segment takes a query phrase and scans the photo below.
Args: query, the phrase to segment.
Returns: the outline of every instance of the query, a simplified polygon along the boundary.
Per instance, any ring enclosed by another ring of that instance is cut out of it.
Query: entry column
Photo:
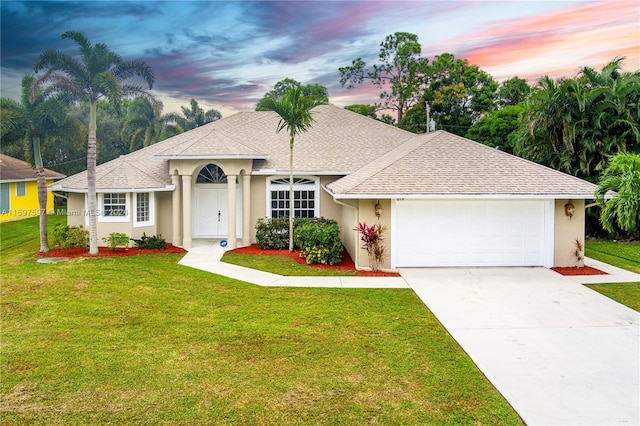
[[[172,182],[174,189],[172,195],[172,244],[175,246],[180,246],[182,241],[181,242],[180,221],[180,214],[181,190],[180,186],[181,180],[179,175],[172,175]]]
[[[233,249],[237,247],[236,236],[236,175],[227,175],[228,210],[228,240],[227,249]]]
[[[191,196],[192,192],[192,175],[182,175],[182,195],[183,201],[182,205],[183,209],[182,215],[183,221],[183,248],[188,249],[192,247],[192,212],[191,214],[192,204]]]
[[[251,235],[250,231],[251,227],[250,220],[250,205],[251,193],[250,189],[251,175],[245,174],[242,177],[242,245],[246,247],[251,244]]]

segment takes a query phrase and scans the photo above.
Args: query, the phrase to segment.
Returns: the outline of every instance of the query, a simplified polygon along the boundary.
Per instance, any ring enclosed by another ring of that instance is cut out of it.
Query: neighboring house
[[[27,162],[5,155],[0,154],[0,222],[22,219],[27,217],[38,216],[40,211],[38,199],[38,195],[37,180],[34,168]],[[47,185],[52,185],[55,179],[62,179],[64,175],[45,168],[45,173]],[[47,211],[48,214],[53,213],[54,209],[54,202],[52,193],[48,190]]]
[[[434,266],[565,266],[577,264],[575,240],[584,241],[584,221],[585,199],[592,199],[596,185],[443,131],[417,135],[329,104],[313,109],[314,123],[308,132],[296,137],[294,153],[295,216],[334,218],[340,223],[343,243],[359,268],[367,268],[368,258],[354,229],[359,222],[387,224],[389,231],[385,236],[388,254],[384,268]],[[255,243],[254,225],[259,218],[284,216],[288,211],[289,142],[287,132],[275,133],[279,117],[273,112],[243,112],[198,128],[98,166],[97,175],[99,239],[115,231],[138,237],[143,234],[161,234],[175,245],[189,248],[197,238],[226,238],[229,248]],[[68,223],[86,225],[86,171],[65,179],[52,186],[53,190],[69,192]]]

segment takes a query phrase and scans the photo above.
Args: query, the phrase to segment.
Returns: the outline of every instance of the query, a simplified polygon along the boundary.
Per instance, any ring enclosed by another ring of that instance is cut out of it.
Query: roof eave
[[[158,154],[153,157],[171,160],[211,160],[234,159],[241,159],[264,160],[268,160],[269,156],[262,154],[237,154],[215,155],[166,155]]]
[[[175,185],[171,184],[172,185],[166,185],[163,187],[152,187],[130,188],[100,188],[96,189],[96,193],[111,193],[134,192],[138,193],[151,192],[167,192],[175,190]],[[73,193],[88,193],[88,190],[85,188],[71,188],[62,186],[60,185],[54,184],[48,186],[48,189],[55,191],[59,191]]]
[[[333,192],[330,188],[322,187],[331,195],[337,199],[429,199],[586,199],[595,199],[594,194],[564,193],[566,194],[453,194],[449,193],[445,194],[408,194],[390,193],[366,194],[350,193],[344,194]]]

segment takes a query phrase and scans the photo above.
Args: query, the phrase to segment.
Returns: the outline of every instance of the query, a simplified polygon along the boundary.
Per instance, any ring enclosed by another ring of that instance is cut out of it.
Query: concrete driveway
[[[635,425],[640,424],[640,314],[569,279],[544,268],[431,268],[427,269],[401,269],[401,275],[490,380],[529,425]]]

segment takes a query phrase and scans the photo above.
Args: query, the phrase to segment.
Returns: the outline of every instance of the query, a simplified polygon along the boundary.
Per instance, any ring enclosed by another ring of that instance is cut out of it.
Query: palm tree
[[[48,138],[55,130],[63,125],[65,121],[65,105],[58,99],[54,97],[48,97],[39,87],[34,86],[35,78],[31,76],[25,76],[22,80],[22,86],[21,103],[3,101],[3,115],[13,117],[14,121],[10,121],[8,126],[21,133],[27,155],[32,159],[35,166],[35,173],[37,180],[39,210],[40,252],[49,252],[47,229],[47,215],[46,211],[48,194],[46,184],[46,177],[41,152],[41,141]]]
[[[619,153],[612,158],[610,163],[600,178],[596,192],[597,201],[601,208],[600,220],[604,228],[611,233],[615,232],[616,227],[631,234],[640,234],[640,155],[629,153]],[[610,191],[617,192],[611,199],[607,200],[603,197]]]
[[[175,122],[173,114],[162,115],[162,102],[157,101],[144,97],[138,97],[128,103],[126,115],[122,128],[122,135],[123,139],[129,141],[129,151],[131,152],[158,142],[169,137],[184,132],[179,124],[171,124]]]
[[[294,201],[293,180],[293,164],[294,142],[295,136],[307,132],[314,120],[312,116],[311,109],[318,105],[323,104],[322,99],[314,96],[304,96],[302,87],[293,87],[289,89],[277,100],[272,98],[263,99],[262,106],[264,111],[275,111],[281,118],[277,126],[278,133],[284,129],[289,133],[290,139],[289,146],[290,150],[289,203],[289,251],[292,252],[294,248],[293,241]]]
[[[50,84],[51,89],[63,93],[72,99],[87,100],[90,106],[87,151],[87,174],[90,245],[89,254],[98,254],[96,206],[96,160],[97,152],[96,129],[97,102],[101,98],[106,98],[117,106],[123,96],[145,93],[140,85],[123,84],[124,81],[132,77],[141,77],[151,89],[155,77],[150,67],[142,61],[125,61],[117,54],[101,43],[94,45],[81,33],[76,31],[68,31],[62,34],[62,39],[71,39],[76,43],[80,51],[80,61],[60,51],[48,50],[41,54],[34,65],[35,72],[46,70],[45,74],[37,80],[37,84]]]
[[[214,109],[211,109],[205,112],[194,99],[191,99],[189,108],[182,106],[181,107],[184,118],[179,119],[178,123],[182,126],[185,131],[190,130],[208,123],[218,120],[222,117],[220,112]]]

